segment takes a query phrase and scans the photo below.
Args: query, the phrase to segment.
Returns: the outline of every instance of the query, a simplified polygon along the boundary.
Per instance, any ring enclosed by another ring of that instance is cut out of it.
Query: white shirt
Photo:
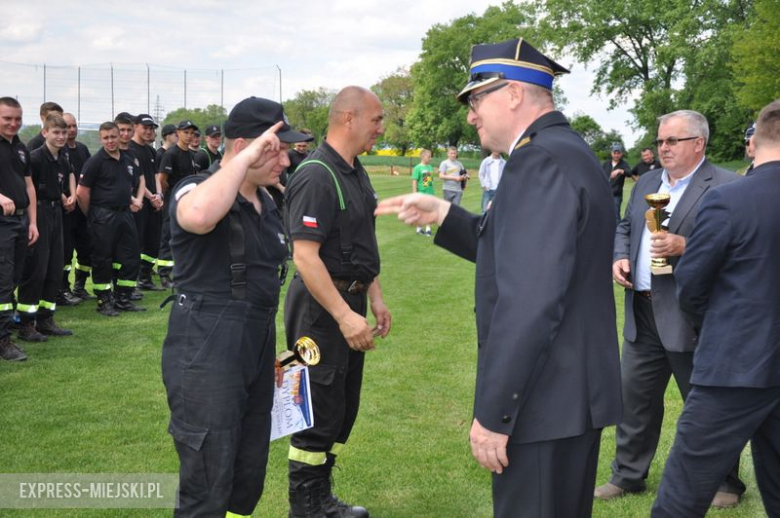
[[[500,180],[506,161],[500,156],[497,158],[493,158],[492,155],[483,160],[480,166],[479,173],[479,179],[481,186],[485,189],[492,191],[496,190]]]
[[[634,273],[634,289],[637,291],[649,291],[651,287],[652,276],[651,271],[651,264],[650,241],[651,233],[644,224],[636,264],[636,270]],[[671,215],[679,201],[683,195],[694,175],[698,170],[705,159],[703,158],[694,168],[693,171],[684,177],[676,181],[675,185],[671,187],[668,174],[666,170],[662,170],[661,179],[662,181],[657,193],[670,193],[671,199],[665,210]],[[668,225],[668,219],[663,222],[664,226]]]

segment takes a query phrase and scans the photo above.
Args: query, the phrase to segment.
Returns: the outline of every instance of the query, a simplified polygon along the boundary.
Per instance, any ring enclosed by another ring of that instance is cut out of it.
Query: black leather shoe
[[[115,309],[117,310],[129,312],[139,312],[146,311],[146,308],[137,306],[128,298],[123,298],[121,299],[117,299],[114,304]]]
[[[134,289],[129,295],[129,299],[133,301],[143,300],[143,295],[138,289]]]
[[[69,336],[73,334],[72,331],[65,329],[61,328],[54,323],[53,317],[43,319],[39,319],[37,322],[36,327],[39,332],[45,335],[54,336]]]
[[[8,335],[0,340],[0,358],[10,362],[16,362],[25,361],[27,357],[23,350],[19,347],[11,340],[10,335]]]
[[[30,322],[23,323],[17,333],[18,338],[25,341],[32,342],[45,342],[47,339],[47,337],[39,332],[36,328],[34,322],[30,321]]]
[[[56,300],[57,305],[62,306],[74,306],[80,304],[82,301],[82,299],[77,297],[67,290],[62,290],[59,294]]]

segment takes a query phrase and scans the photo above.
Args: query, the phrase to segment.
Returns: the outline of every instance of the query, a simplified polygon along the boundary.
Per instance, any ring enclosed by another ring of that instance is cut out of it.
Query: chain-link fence
[[[38,112],[40,104],[46,101],[58,102],[66,111],[74,114],[85,129],[92,128],[124,111],[132,114],[147,113],[159,121],[165,118],[166,113],[181,108],[204,108],[209,105],[223,106],[228,112],[240,99],[253,95],[281,101],[281,69],[276,66],[236,69],[187,69],[151,64],[114,63],[74,66],[60,66],[45,64],[23,64],[0,61],[0,96],[16,97],[24,108],[24,125],[39,124]]]

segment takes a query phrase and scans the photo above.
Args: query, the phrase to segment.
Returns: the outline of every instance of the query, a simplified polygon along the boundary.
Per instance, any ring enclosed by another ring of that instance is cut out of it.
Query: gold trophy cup
[[[316,343],[310,337],[301,337],[296,342],[292,351],[286,351],[279,353],[276,357],[276,363],[277,369],[286,370],[296,365],[313,366],[318,364],[320,360],[320,352]]]
[[[651,193],[644,196],[646,201],[651,208],[646,211],[645,217],[648,230],[653,233],[667,232],[662,227],[662,223],[666,216],[664,209],[670,202],[671,196],[667,193]],[[663,258],[651,258],[651,273],[654,275],[664,275],[672,273],[672,266],[668,264],[667,259]]]

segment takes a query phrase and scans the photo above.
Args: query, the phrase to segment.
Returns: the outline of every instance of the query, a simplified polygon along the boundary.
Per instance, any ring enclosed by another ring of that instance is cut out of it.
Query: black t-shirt
[[[339,200],[333,177],[323,166],[316,164],[303,165],[290,179],[285,194],[287,229],[293,243],[299,239],[321,242],[320,256],[332,277],[358,280],[370,283],[380,272],[380,261],[375,233],[375,218],[373,214],[377,204],[377,196],[371,185],[368,175],[356,157],[352,168],[326,141],[317,148],[309,155],[308,160],[319,160],[328,164],[338,179],[346,206],[353,249],[351,258],[352,272],[344,270],[341,263],[341,252],[339,220]]]
[[[187,294],[201,294],[207,297],[219,299],[231,299],[230,218],[236,216],[231,212],[222,219],[211,232],[201,235],[189,233],[179,226],[176,214],[178,203],[187,192],[206,179],[206,175],[200,174],[181,180],[170,199],[171,245],[177,291]],[[262,206],[262,213],[258,214],[253,204],[239,194],[237,198],[244,235],[247,286],[246,291],[247,301],[256,306],[266,308],[276,308],[279,302],[280,282],[277,269],[286,257],[287,247],[279,212],[268,195],[259,188],[258,193]]]
[[[288,178],[292,175],[300,164],[305,160],[309,153],[305,153],[301,154],[296,149],[291,149],[287,151],[290,164],[286,170]]]
[[[35,188],[37,197],[39,201],[61,201],[62,194],[69,183],[69,176],[72,172],[71,164],[62,149],[56,158],[51,153],[48,146],[44,145],[30,153],[30,167],[33,184]]]
[[[76,181],[80,180],[82,170],[84,165],[91,155],[87,146],[80,142],[76,141],[74,148],[70,148],[67,144],[62,150],[66,155],[76,176]]]
[[[198,149],[197,151],[191,150],[193,157],[196,169],[196,173],[199,172],[208,170],[210,166],[209,155],[202,149]]]
[[[624,183],[625,181],[625,177],[630,174],[630,167],[626,161],[622,159],[613,167],[612,159],[609,159],[602,164],[603,170],[609,180],[612,191],[613,197],[622,197]],[[611,172],[616,169],[621,169],[625,172],[623,174],[619,174],[614,178],[610,178]]]
[[[43,136],[41,131],[36,136],[30,139],[27,144],[27,149],[31,152],[39,148],[45,144],[45,139]]]
[[[218,149],[216,153],[212,153],[210,149],[209,149],[207,145],[203,150],[206,154],[208,158],[209,162],[209,167],[210,167],[216,162],[222,159],[222,155],[219,151]]]
[[[155,162],[156,162],[157,170],[156,172],[160,172],[159,168],[162,162],[163,157],[167,151],[164,147],[161,147],[156,150]]]
[[[130,148],[134,154],[139,163],[140,170],[145,180],[146,188],[152,193],[156,193],[156,185],[155,176],[157,171],[156,167],[155,152],[149,145],[139,144],[134,141],[130,141]]]
[[[27,194],[25,177],[30,176],[29,164],[30,160],[29,152],[17,135],[11,142],[0,136],[0,193],[12,200],[15,205],[16,209],[26,209],[29,205],[29,199]]]
[[[193,155],[189,150],[183,150],[177,145],[173,146],[165,153],[161,162],[158,166],[159,172],[164,173],[168,175],[167,183],[169,192],[172,192],[176,185],[180,180],[196,173],[196,167]]]
[[[648,171],[661,168],[661,165],[656,158],[652,163],[648,164],[641,160],[631,171],[631,176],[640,176],[648,172]]]
[[[90,205],[110,208],[116,210],[129,208],[130,200],[138,186],[139,176],[135,171],[136,167],[130,155],[121,150],[119,160],[112,157],[102,148],[88,160],[83,169],[80,184],[91,189],[90,198]]]

